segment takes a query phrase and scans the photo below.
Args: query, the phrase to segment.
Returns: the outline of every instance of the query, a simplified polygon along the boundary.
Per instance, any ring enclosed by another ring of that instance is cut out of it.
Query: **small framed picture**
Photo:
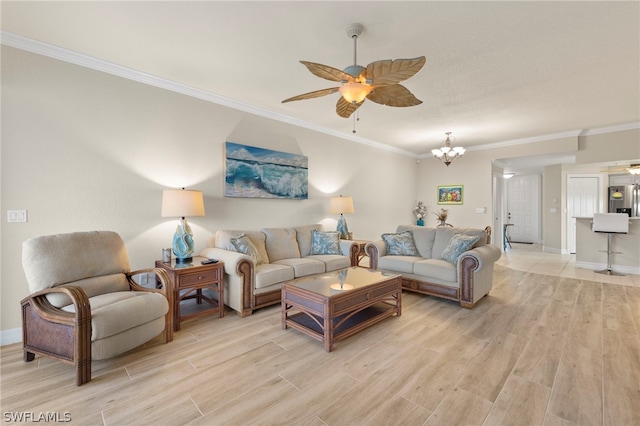
[[[463,185],[448,185],[444,186],[437,186],[437,204],[446,205],[463,205]]]

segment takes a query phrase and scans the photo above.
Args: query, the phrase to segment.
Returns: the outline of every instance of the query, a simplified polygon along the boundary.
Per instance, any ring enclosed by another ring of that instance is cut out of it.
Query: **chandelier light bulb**
[[[438,149],[434,149],[431,151],[434,156],[444,162],[447,167],[453,160],[462,156],[466,152],[465,148],[457,146],[455,147],[451,147],[452,138],[455,142],[455,138],[451,136],[451,132],[447,132],[445,140],[442,147]]]

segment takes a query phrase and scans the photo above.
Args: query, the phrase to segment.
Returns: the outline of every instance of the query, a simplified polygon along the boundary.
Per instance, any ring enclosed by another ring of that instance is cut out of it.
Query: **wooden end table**
[[[159,260],[155,262],[155,267],[164,269],[170,277],[170,285],[174,300],[173,307],[174,331],[179,331],[181,321],[188,319],[217,313],[221,319],[224,315],[224,291],[223,278],[224,266],[223,262],[203,265],[200,262],[207,259],[203,257],[194,256],[191,263],[176,263],[175,258],[169,263],[165,263]],[[182,302],[194,298],[196,303],[186,305],[181,309]],[[217,299],[205,293],[205,290],[216,293]]]
[[[357,256],[357,262],[356,266],[360,266],[360,262],[364,257],[368,257],[365,251],[365,247],[368,242],[370,242],[369,240],[365,240],[355,239],[351,241],[355,242],[354,243],[358,244],[359,248],[359,252]]]

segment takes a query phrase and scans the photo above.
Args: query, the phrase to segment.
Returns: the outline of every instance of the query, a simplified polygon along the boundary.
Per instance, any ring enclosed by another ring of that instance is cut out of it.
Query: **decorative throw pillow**
[[[387,246],[387,254],[391,255],[416,256],[420,256],[415,244],[412,233],[409,231],[405,231],[400,233],[386,233],[381,236]]]
[[[243,233],[235,237],[231,237],[229,241],[234,251],[245,254],[251,257],[254,262],[256,266],[264,263],[264,260],[260,256],[258,251],[256,247],[250,239]]]
[[[480,237],[462,234],[455,234],[451,239],[443,252],[442,257],[443,259],[455,264],[462,253],[472,248],[475,243],[479,241]]]
[[[340,234],[337,232],[325,232],[314,230],[312,232],[312,244],[310,254],[313,255],[320,255],[324,254],[341,255],[342,253],[340,249]]]

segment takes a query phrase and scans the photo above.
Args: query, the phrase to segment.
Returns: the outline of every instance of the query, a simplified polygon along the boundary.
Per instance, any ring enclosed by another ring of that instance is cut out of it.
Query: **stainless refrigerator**
[[[640,216],[640,189],[638,188],[639,184],[633,184],[629,185],[609,186],[608,197],[608,213],[626,213],[633,217],[637,217]]]

